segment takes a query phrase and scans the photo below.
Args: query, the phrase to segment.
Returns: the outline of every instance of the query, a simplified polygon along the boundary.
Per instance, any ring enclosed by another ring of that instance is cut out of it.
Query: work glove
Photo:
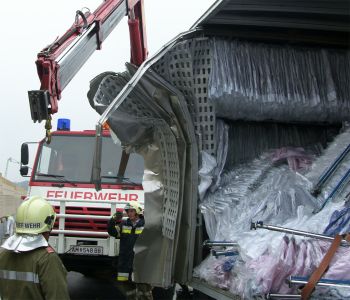
[[[120,236],[121,228],[117,225],[115,226],[116,232],[116,236],[114,237],[119,238],[120,238]]]
[[[113,218],[116,222],[120,222],[121,221],[123,217],[123,213],[121,211],[117,211],[113,216]]]

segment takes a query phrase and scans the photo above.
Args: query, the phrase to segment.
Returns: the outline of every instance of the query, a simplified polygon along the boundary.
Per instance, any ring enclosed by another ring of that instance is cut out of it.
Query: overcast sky
[[[93,12],[103,0],[62,0],[58,1],[42,0],[29,1],[21,0],[2,2],[2,9],[3,13],[0,22],[1,51],[0,60],[1,71],[0,76],[1,87],[0,92],[1,105],[0,132],[1,139],[0,146],[0,171],[4,177],[8,158],[20,161],[20,147],[23,142],[28,142],[38,141],[44,137],[44,122],[34,124],[31,119],[27,91],[40,88],[35,63],[37,53],[64,33],[73,23],[76,10],[87,6]],[[93,129],[99,118],[98,114],[89,106],[86,96],[89,86],[89,81],[96,75],[105,71],[114,71],[119,72],[125,70],[124,64],[129,60],[129,38],[126,18],[124,18],[103,44],[102,51],[96,51],[63,92],[59,105],[59,112],[53,116],[53,129],[56,129],[57,118],[71,118],[71,127],[75,130]],[[179,33],[186,30],[210,7],[214,0],[144,0],[145,6],[148,45],[150,56],[154,53],[163,45]],[[14,181],[21,181],[18,164],[11,161],[8,165],[7,179]]]

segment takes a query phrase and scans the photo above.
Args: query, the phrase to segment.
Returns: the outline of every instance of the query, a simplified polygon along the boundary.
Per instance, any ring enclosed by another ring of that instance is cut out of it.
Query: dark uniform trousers
[[[16,253],[0,247],[0,299],[5,300],[65,300],[70,299],[69,296],[66,277],[67,272],[60,259],[51,247],[43,247],[26,252]]]
[[[133,248],[138,236],[142,233],[144,226],[144,219],[140,218],[134,225],[130,219],[122,220],[121,223],[117,224],[114,218],[111,218],[108,224],[108,233],[116,238],[120,237],[120,248],[118,262],[117,286],[118,288],[128,300],[153,300],[152,292],[152,288],[149,284],[143,283],[135,283],[132,281],[132,277],[134,253]]]

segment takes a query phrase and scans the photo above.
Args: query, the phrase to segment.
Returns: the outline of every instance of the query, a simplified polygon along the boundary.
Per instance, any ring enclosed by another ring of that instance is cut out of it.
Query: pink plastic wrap
[[[324,277],[325,278],[333,279],[338,280],[350,280],[350,248],[348,247],[340,247],[337,252],[330,264],[329,269],[326,273]]]
[[[212,285],[226,290],[229,289],[233,281],[232,275],[231,271],[225,271],[224,266],[225,262],[229,260],[229,258],[222,257],[218,258],[214,258],[213,256],[208,256],[201,264],[201,265],[195,268],[194,272],[194,276],[203,279]]]
[[[288,147],[283,147],[279,149],[276,149],[272,155],[272,161],[275,162],[279,162],[285,160],[286,160],[291,170],[301,172],[307,171],[310,167],[314,158],[314,156],[310,154],[306,153],[304,149],[300,147],[296,148]]]
[[[316,199],[309,193],[309,176],[312,172],[315,176],[315,167],[309,174],[301,175],[292,169],[303,170],[308,167],[310,158],[300,149],[283,148],[274,152],[275,165],[271,160],[271,152],[265,153],[261,158],[240,166],[222,176],[221,187],[213,193],[209,193],[202,203],[202,209],[206,222],[207,229],[210,228],[211,239],[218,240],[236,241],[239,245],[240,259],[229,273],[223,271],[220,267],[220,260],[208,259],[200,266],[201,270],[198,276],[206,280],[211,284],[227,289],[245,299],[249,299],[269,293],[293,294],[297,292],[295,287],[290,288],[284,281],[290,276],[310,276],[320,263],[331,243],[298,236],[286,236],[282,233],[262,229],[254,231],[249,230],[251,221],[262,221],[266,224],[310,232],[322,233],[326,227],[334,211],[343,208],[344,201],[330,202],[328,206],[316,214],[312,213],[317,205]],[[325,278],[344,280],[350,279],[350,248],[341,248],[332,261]],[[316,299],[330,299],[329,294],[336,299],[345,299],[335,290],[317,288]],[[294,161],[292,165],[280,164],[278,162],[290,158]],[[330,188],[325,185],[325,191]]]

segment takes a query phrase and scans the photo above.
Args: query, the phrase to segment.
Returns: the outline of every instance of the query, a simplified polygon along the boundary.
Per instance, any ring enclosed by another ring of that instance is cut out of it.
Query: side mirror
[[[24,165],[28,165],[29,161],[29,150],[28,145],[27,143],[23,143],[21,146],[21,164]],[[22,167],[21,168],[22,170]],[[27,172],[28,174],[28,171]]]
[[[20,168],[20,172],[21,176],[25,176],[28,175],[29,168],[27,167],[29,166],[21,166]]]

